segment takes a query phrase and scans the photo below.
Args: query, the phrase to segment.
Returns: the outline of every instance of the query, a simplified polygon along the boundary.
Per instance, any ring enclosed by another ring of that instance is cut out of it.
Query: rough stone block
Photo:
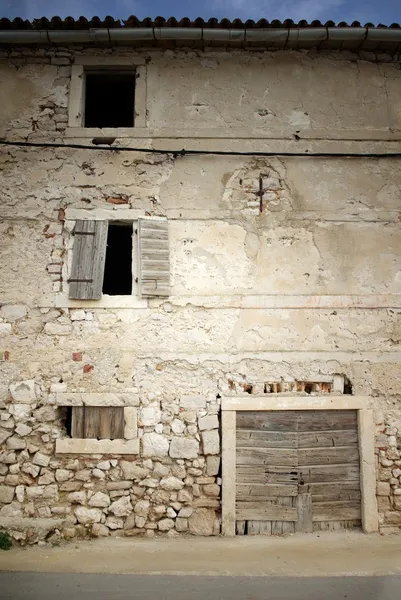
[[[220,466],[220,457],[216,456],[212,456],[210,455],[206,457],[206,472],[208,476],[214,476],[218,475]]]
[[[6,444],[9,449],[16,450],[21,450],[25,449],[26,445],[26,444],[25,440],[20,438],[17,434],[13,436],[8,438],[6,442]]]
[[[0,485],[0,503],[7,504],[11,503],[14,497],[15,489],[14,487],[4,486],[6,485]]]
[[[220,438],[218,430],[209,430],[207,431],[203,431],[202,434],[203,451],[205,455],[218,455],[220,452]]]
[[[377,482],[377,495],[380,496],[389,496],[390,494],[390,484],[386,482]]]
[[[128,516],[132,511],[133,513],[133,508],[129,498],[125,496],[120,499],[112,503],[109,508],[109,512],[113,514],[117,517]]]
[[[158,529],[161,531],[168,531],[174,528],[174,522],[173,520],[169,518],[164,518],[166,519],[163,519],[158,522]]]
[[[83,506],[80,506],[75,509],[75,514],[77,518],[78,522],[84,525],[95,523],[99,523],[102,519],[103,513],[100,509],[94,508],[87,508]]]
[[[173,437],[171,441],[170,448],[170,456],[173,458],[188,458],[186,459],[196,458],[199,454],[199,443],[196,439],[181,437]]]
[[[184,486],[184,482],[179,479],[175,477],[167,477],[169,478],[165,478],[160,481],[160,485],[161,489],[172,491],[181,490]]]
[[[201,431],[206,430],[218,429],[219,427],[219,421],[217,415],[209,415],[204,417],[200,417],[198,421],[199,423],[199,428]]]
[[[94,507],[101,508],[105,508],[109,506],[110,504],[110,499],[108,495],[104,493],[100,492],[96,492],[96,493],[92,495],[88,502],[89,506]]]
[[[215,511],[205,508],[197,508],[188,520],[189,532],[194,535],[205,536],[210,536],[214,535],[215,529],[215,524],[216,518]]]
[[[180,407],[186,410],[191,410],[206,409],[206,398],[202,396],[190,396],[186,395],[181,397],[180,402]]]
[[[35,380],[26,380],[14,384],[10,384],[9,388],[12,398],[15,403],[28,404],[32,403],[36,401],[36,397]]]
[[[142,438],[142,450],[143,456],[148,457],[164,457],[168,456],[169,446],[169,442],[167,438],[163,435],[155,433],[145,433]]]
[[[141,425],[146,426],[153,426],[160,422],[161,418],[161,412],[160,408],[158,404],[155,404],[142,408],[140,412],[140,419]]]
[[[32,462],[34,462],[32,463],[39,466],[46,467],[49,465],[50,461],[50,456],[48,456],[42,453],[38,452],[34,455]]]

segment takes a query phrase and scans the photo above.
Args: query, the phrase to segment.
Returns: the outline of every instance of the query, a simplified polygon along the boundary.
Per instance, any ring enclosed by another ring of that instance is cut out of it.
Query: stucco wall
[[[0,388],[1,414],[0,519],[47,518],[44,528],[60,531],[51,537],[116,533],[155,535],[154,531],[213,535],[219,532],[219,396],[242,392],[249,383],[260,394],[266,381],[309,380],[338,373],[348,377],[354,394],[371,396],[377,425],[378,499],[382,531],[391,531],[401,526],[401,459],[398,447],[401,431],[399,359],[401,294],[399,206],[401,168],[398,159],[350,158],[180,156],[68,149],[24,149],[8,146],[1,152],[0,253]],[[289,53],[167,53],[147,53],[147,131],[117,139],[122,146],[179,148],[328,152],[391,152],[398,148],[401,74],[397,62],[360,59],[356,56]],[[167,300],[144,300],[108,309],[66,300],[65,272],[75,211],[112,210],[115,197],[124,199],[118,210],[132,211],[133,218],[147,214],[169,218],[172,296]],[[0,63],[1,91],[0,135],[13,140],[89,142],[66,128],[71,51],[15,52]],[[136,397],[140,456],[55,456],[55,441],[66,436],[56,395],[67,392],[106,393],[127,392]],[[263,212],[259,208],[259,174],[264,178]],[[23,521],[15,538],[27,542]],[[119,54],[128,57],[132,51],[120,49]]]

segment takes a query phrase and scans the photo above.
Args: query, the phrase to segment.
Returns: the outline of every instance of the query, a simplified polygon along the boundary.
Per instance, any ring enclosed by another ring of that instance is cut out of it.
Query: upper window
[[[169,295],[169,257],[168,224],[166,218],[141,218],[134,222],[124,222],[100,220],[77,220],[75,224],[71,272],[69,279],[69,298],[76,299],[99,300],[103,294],[114,296],[132,295],[138,289],[140,296],[147,297]]]
[[[85,97],[84,126],[88,128],[109,128],[134,127],[135,95],[135,72],[98,71],[94,72],[89,71],[85,73]]]
[[[146,89],[147,69],[145,57],[123,57],[77,56],[71,70],[71,79],[69,93],[69,107],[67,136],[78,137],[98,136],[106,129],[106,135],[113,135],[114,131],[119,137],[132,135],[132,129],[146,128],[147,119],[146,114],[147,93]]]

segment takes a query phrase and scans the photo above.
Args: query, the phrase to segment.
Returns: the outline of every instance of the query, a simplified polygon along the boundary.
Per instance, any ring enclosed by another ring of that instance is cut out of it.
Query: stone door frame
[[[375,431],[374,427],[373,412],[370,408],[371,398],[367,396],[317,396],[311,397],[283,396],[283,394],[271,394],[267,397],[248,395],[243,396],[223,397],[221,401],[222,413],[222,532],[223,536],[235,536],[236,464],[236,411],[331,410],[356,410],[357,414],[360,461],[361,502],[362,528],[365,533],[378,532],[378,515],[376,493],[376,465],[374,447]]]

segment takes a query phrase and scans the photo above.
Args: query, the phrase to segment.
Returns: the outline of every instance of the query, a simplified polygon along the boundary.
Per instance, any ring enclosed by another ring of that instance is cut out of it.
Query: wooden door
[[[359,467],[359,458],[356,411],[279,411],[237,412],[236,489],[236,529],[238,534],[268,534],[277,535],[289,533],[348,528],[360,526],[361,522]]]

